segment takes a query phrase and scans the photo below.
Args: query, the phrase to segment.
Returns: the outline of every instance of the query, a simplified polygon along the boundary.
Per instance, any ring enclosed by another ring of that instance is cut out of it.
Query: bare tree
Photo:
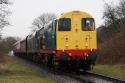
[[[45,13],[35,19],[32,24],[33,26],[30,28],[34,31],[41,28],[50,21],[56,18],[56,15],[51,13]]]
[[[120,0],[120,2],[118,6],[117,7],[117,14],[119,18],[121,21],[120,21],[123,25],[125,22],[125,0]]]
[[[125,1],[123,0],[121,0],[119,4],[119,8],[123,17],[125,17]]]
[[[106,3],[105,5],[105,9],[103,15],[104,20],[105,18],[106,25],[115,24],[116,20],[118,19],[117,16],[117,15],[115,7],[112,6]]]
[[[41,28],[38,24],[37,25],[33,25],[30,27],[28,28],[32,29],[32,32],[34,32],[40,28]],[[39,28],[38,29],[38,27],[39,27]]]
[[[7,7],[10,3],[11,4],[12,3],[8,1],[10,0],[0,0],[0,34],[2,29],[3,28],[8,25],[9,25],[9,21],[8,21],[7,17],[10,13],[10,12]],[[1,33],[0,36],[1,38]]]

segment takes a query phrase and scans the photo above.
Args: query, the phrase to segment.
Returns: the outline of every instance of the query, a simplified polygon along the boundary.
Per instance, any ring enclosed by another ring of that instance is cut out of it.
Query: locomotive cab
[[[57,25],[56,35],[57,37],[56,36],[57,40],[56,38],[57,55],[59,60],[63,60],[78,61],[78,60],[83,62],[78,62],[81,64],[76,64],[81,68],[85,68],[83,69],[88,70],[90,69],[90,65],[93,64],[94,64],[95,61],[90,61],[94,63],[89,63],[90,58],[89,57],[93,55],[91,54],[93,54],[97,55],[96,54],[95,52],[97,47],[96,42],[96,35],[95,22],[92,16],[87,13],[78,11],[73,11],[62,15],[58,20]],[[96,55],[95,58],[94,56],[92,60],[94,60],[96,59]],[[87,63],[88,69],[86,66]],[[88,58],[88,62],[87,60]]]

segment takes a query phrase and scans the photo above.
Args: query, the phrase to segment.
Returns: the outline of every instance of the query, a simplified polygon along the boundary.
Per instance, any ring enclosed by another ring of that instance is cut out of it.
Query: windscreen
[[[82,30],[85,31],[91,31],[95,30],[95,28],[94,19],[92,18],[82,18]]]
[[[58,31],[70,31],[71,29],[71,19],[69,18],[61,18],[60,20],[59,18],[58,25]]]

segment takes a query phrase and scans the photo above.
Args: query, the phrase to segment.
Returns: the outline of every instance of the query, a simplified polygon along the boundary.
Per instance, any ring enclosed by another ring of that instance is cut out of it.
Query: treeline
[[[111,5],[114,3],[109,4],[105,3],[105,9],[103,14],[104,24],[97,29],[98,43],[98,50],[99,48],[98,52],[99,56],[98,59],[98,63],[101,63],[106,64],[104,63],[111,64],[118,64],[125,63],[125,54],[124,56],[125,50],[125,37],[124,39],[125,35],[125,0],[120,0],[118,5]]]
[[[18,41],[19,40],[21,39],[13,37],[8,37],[6,38],[2,38],[0,41],[0,52],[4,53],[8,53],[9,51],[13,50],[14,46],[14,43]]]
[[[105,6],[104,9],[105,7],[103,14],[104,24],[97,29],[98,33],[98,41],[101,42],[102,42],[106,39],[111,37],[116,33],[120,32],[122,28],[125,28],[123,27],[125,24],[125,0],[120,0],[118,5],[113,5],[113,3],[110,4],[106,3],[105,2]]]
[[[1,38],[1,32],[4,27],[10,25],[9,21],[8,20],[8,15],[11,14],[10,10],[8,9],[8,5],[13,4],[8,0],[0,0],[0,40]]]
[[[13,49],[13,43],[14,43],[16,39],[12,37],[2,38],[2,33],[1,32],[3,28],[6,28],[4,27],[10,25],[9,20],[8,22],[8,17],[11,13],[11,12],[8,7],[8,5],[11,5],[13,3],[9,1],[11,0],[0,0],[0,52],[3,52],[1,53],[6,52],[6,53],[11,50],[12,47]]]

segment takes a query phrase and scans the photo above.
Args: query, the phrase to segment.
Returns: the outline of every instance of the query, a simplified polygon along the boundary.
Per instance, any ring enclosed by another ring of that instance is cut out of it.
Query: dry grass
[[[0,64],[10,64],[15,62],[12,58],[5,54],[1,52],[0,53]]]
[[[0,53],[0,83],[54,83],[56,82],[52,80],[43,74],[35,71],[30,67],[26,65],[22,64],[19,62],[14,61],[11,57],[7,56],[4,54]]]

